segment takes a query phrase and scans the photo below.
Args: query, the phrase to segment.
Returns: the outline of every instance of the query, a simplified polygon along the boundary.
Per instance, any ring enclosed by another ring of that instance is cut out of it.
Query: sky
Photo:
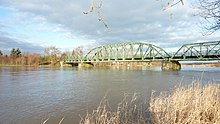
[[[0,49],[7,54],[13,48],[20,48],[22,52],[42,53],[45,48],[52,46],[56,47],[63,51],[70,51],[79,46],[83,46],[84,50],[87,51],[98,46],[113,44],[124,42],[142,42],[156,45],[168,51],[176,51],[182,44],[209,41],[215,41],[220,39],[220,32],[216,32],[211,35],[203,36],[201,24],[203,22],[199,16],[195,16],[198,11],[195,7],[195,3],[191,0],[184,0],[184,7],[180,4],[175,6],[171,9],[165,11],[163,10],[166,0],[103,0],[102,6],[99,10],[102,16],[109,27],[110,32],[107,32],[103,24],[98,19],[96,13],[82,14],[90,9],[90,0],[0,0]],[[99,0],[94,0],[98,6]]]

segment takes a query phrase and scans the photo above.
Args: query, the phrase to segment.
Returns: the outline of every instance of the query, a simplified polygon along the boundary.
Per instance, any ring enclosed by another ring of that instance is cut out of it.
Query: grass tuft
[[[152,95],[150,102],[150,108],[149,108],[151,115],[151,121],[155,124],[188,124],[219,124],[220,122],[220,85],[218,84],[208,84],[203,86],[202,87],[200,83],[195,81],[195,82],[190,85],[183,87],[183,86],[175,88],[173,90],[171,93],[167,92],[163,92],[158,96],[154,96],[153,92]]]

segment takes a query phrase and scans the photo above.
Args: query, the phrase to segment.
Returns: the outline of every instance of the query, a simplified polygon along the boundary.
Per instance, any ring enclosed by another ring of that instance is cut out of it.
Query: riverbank
[[[180,65],[184,66],[188,66],[199,67],[220,67],[220,62],[215,62],[211,63],[183,63]]]
[[[166,92],[162,92],[157,96],[153,95],[156,94],[153,92],[148,106],[145,101],[142,101],[138,98],[138,94],[133,94],[135,95],[129,97],[125,96],[123,100],[118,104],[118,108],[113,112],[108,105],[108,100],[105,96],[102,100],[96,110],[91,113],[86,115],[80,122],[80,124],[107,124],[111,123],[118,124],[152,124],[150,123],[157,124],[170,124],[174,123],[179,124],[186,123],[191,124],[196,123],[201,124],[205,123],[207,124],[220,123],[220,84],[209,84],[202,86],[199,82],[195,81],[191,85],[175,87],[172,91]]]
[[[23,67],[21,66],[27,67],[31,67],[40,66],[38,65],[21,65],[17,64],[19,65],[7,64],[0,64],[0,67],[5,67],[3,66],[8,67],[17,67],[15,66],[19,67]]]

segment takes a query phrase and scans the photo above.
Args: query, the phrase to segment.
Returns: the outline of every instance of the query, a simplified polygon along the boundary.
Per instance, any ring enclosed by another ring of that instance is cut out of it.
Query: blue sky
[[[85,51],[87,51],[97,46],[123,42],[144,42],[153,44],[163,48],[168,51],[177,50],[182,44],[205,41],[214,41],[220,39],[220,33],[216,32],[208,36],[203,36],[201,32],[201,19],[197,16],[193,16],[198,12],[193,6],[193,0],[185,0],[185,6],[178,5],[171,9],[163,12],[162,7],[166,1],[148,0],[113,0],[109,1],[103,0],[103,5],[100,12],[111,30],[107,32],[102,23],[98,21],[97,17],[95,13],[85,15],[82,13],[90,8],[90,0],[0,0],[0,50],[7,52],[14,48],[19,47],[24,52],[32,52],[43,53],[43,49],[50,46],[55,46],[59,48],[63,51],[70,50],[70,51],[79,46],[83,46]],[[100,1],[96,0],[94,1],[97,3]]]

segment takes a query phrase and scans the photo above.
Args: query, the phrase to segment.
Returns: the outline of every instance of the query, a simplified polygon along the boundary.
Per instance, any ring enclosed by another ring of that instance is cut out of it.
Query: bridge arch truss
[[[200,43],[184,44],[171,58],[171,59],[180,60],[220,60],[220,41],[214,41],[212,42],[204,42]]]
[[[170,55],[165,51],[161,48],[151,44],[142,43],[138,42],[127,42],[129,43],[112,44],[114,45],[101,46],[93,49],[87,53],[87,55],[81,60],[84,61],[90,62],[93,61],[148,61],[165,60],[170,58]]]

